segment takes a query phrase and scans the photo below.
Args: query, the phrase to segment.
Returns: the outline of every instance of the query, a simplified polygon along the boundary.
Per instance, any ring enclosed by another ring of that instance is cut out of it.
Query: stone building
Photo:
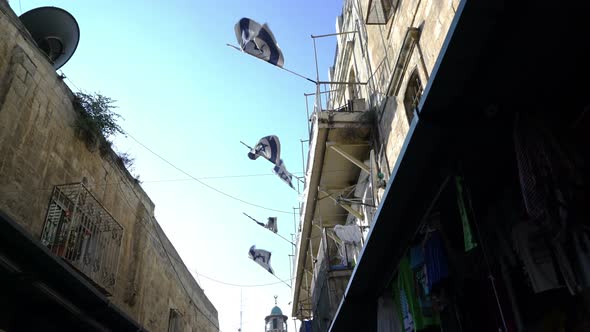
[[[314,329],[327,330],[346,288],[385,187],[402,146],[416,107],[453,18],[458,1],[396,1],[344,0],[341,15],[336,18],[337,43],[333,66],[329,72],[329,82],[339,82],[330,85],[325,110],[317,111],[312,115],[312,128],[305,196],[302,212],[295,280],[293,315],[302,319],[309,319],[314,316]],[[345,246],[334,239],[336,225],[358,225],[363,234],[357,242]],[[341,258],[343,250],[347,250],[345,260]]]
[[[44,54],[37,46],[6,1],[0,2],[0,280],[0,329],[7,331],[43,330],[50,331],[80,330],[89,331],[219,331],[217,311],[196,282],[154,217],[154,204],[108,145],[91,145],[81,137],[75,128],[78,114],[73,105],[74,95],[54,70]]]
[[[590,273],[585,262],[590,258],[581,244],[588,221],[586,192],[588,151],[581,143],[588,139],[587,84],[565,84],[590,73],[590,65],[584,57],[590,47],[577,41],[590,32],[582,17],[588,6],[580,3],[575,9],[548,1],[519,3],[504,1],[483,2],[452,0],[344,0],[342,13],[336,20],[337,50],[329,75],[331,84],[320,93],[327,107],[316,107],[311,117],[310,143],[295,262],[292,316],[304,321],[315,331],[435,331],[441,328],[446,331],[567,330],[575,331],[588,329]],[[550,282],[539,285],[534,273],[539,271],[526,254],[541,247],[553,272]]]

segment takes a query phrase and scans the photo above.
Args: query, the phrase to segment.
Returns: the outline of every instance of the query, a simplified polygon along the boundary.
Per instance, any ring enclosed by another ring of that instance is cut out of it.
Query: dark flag
[[[277,136],[273,135],[269,135],[260,139],[254,148],[248,153],[248,157],[252,160],[254,160],[261,156],[265,158],[271,162],[276,165],[279,163],[281,149],[279,140]]]
[[[269,217],[267,223],[264,227],[276,233],[278,232],[277,217]]]
[[[264,250],[255,248],[254,244],[249,250],[249,257],[269,272],[274,275],[274,272],[270,264],[271,254],[271,252]]]
[[[282,68],[284,63],[283,54],[276,41],[273,34],[266,23],[262,25],[248,18],[242,18],[235,26],[235,31],[236,37],[242,51]]]
[[[257,220],[245,213],[242,213],[246,216],[255,222],[259,225],[270,230],[275,233],[277,233],[278,229],[277,221],[277,217],[269,217],[267,223],[265,224]]]

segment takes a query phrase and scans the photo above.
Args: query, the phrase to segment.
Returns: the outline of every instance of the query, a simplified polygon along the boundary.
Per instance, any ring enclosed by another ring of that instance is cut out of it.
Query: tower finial
[[[277,300],[278,296],[276,295],[274,296],[275,302],[275,306],[277,306]]]

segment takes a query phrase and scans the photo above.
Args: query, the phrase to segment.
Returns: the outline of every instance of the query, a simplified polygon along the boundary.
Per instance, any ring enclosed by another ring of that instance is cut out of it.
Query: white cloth
[[[337,237],[345,243],[352,244],[356,244],[360,243],[362,235],[359,226],[355,225],[337,225],[334,227],[334,231]]]
[[[402,325],[400,319],[399,320],[400,315],[395,306],[394,301],[391,295],[387,293],[378,298],[377,315],[377,332],[402,332]]]

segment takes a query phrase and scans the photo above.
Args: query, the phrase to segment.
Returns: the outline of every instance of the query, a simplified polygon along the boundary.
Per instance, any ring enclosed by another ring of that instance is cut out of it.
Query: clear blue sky
[[[253,145],[263,136],[274,134],[281,138],[283,159],[290,172],[300,176],[303,170],[300,139],[308,139],[304,93],[315,91],[313,84],[245,54],[226,47],[226,43],[236,44],[233,26],[240,18],[247,17],[269,24],[285,56],[285,67],[315,79],[313,44],[310,35],[335,32],[335,17],[341,13],[342,0],[305,1],[251,1],[229,0],[205,1],[184,0],[72,1],[11,0],[11,7],[19,14],[39,6],[58,6],[74,14],[81,28],[81,39],[76,53],[62,69],[71,82],[67,81],[73,91],[99,92],[116,100],[122,117],[121,126],[141,142],[186,172],[227,193],[253,203],[287,211],[298,205],[299,196],[271,172],[272,164],[261,158],[253,162],[246,157],[247,150],[240,141]],[[221,331],[236,331],[239,326],[240,289],[212,281],[204,276],[228,283],[249,285],[274,283],[278,280],[247,258],[247,251],[252,244],[273,252],[272,264],[279,278],[289,278],[289,244],[243,216],[242,211],[263,221],[270,216],[278,216],[279,232],[287,238],[293,231],[293,216],[259,209],[227,198],[203,186],[162,161],[131,139],[120,136],[115,139],[116,149],[135,158],[135,173],[141,177],[142,185],[156,205],[156,217],[190,269],[201,274],[197,279],[219,312]],[[274,304],[273,294],[279,295],[279,306],[290,316],[291,291],[284,284],[271,286],[243,288],[243,331],[261,331],[267,314]],[[335,38],[318,39],[321,78],[325,79],[334,56]],[[238,175],[260,175],[244,177]]]

